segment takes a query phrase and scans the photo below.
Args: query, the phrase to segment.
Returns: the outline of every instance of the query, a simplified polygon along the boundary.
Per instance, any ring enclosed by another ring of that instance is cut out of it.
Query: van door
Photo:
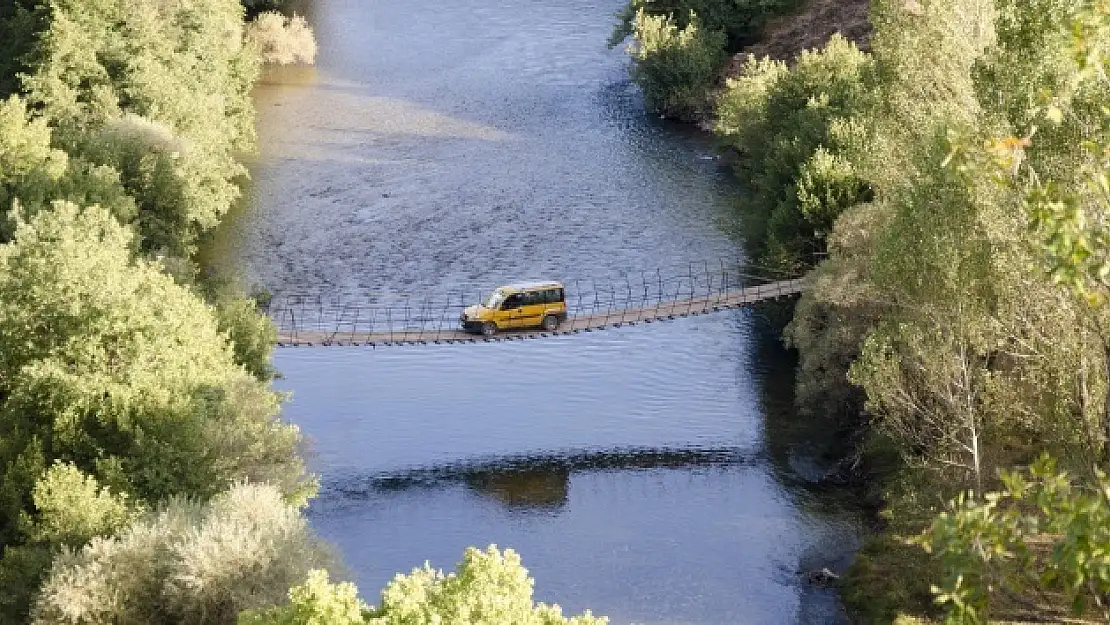
[[[506,329],[521,328],[521,318],[523,310],[523,301],[522,294],[514,293],[506,297],[499,310],[495,313],[494,318],[499,328]]]
[[[523,294],[523,304],[521,317],[522,327],[537,327],[541,324],[543,316],[546,311],[545,295],[545,291],[532,291]]]
[[[559,317],[560,321],[564,321],[567,316],[567,311],[565,303],[565,296],[563,288],[555,288],[545,291],[545,300],[546,304],[545,308],[547,313],[554,314]]]

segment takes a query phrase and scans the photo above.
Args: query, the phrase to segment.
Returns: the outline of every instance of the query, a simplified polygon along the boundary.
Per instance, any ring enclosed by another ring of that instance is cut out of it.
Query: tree
[[[633,24],[634,45],[629,50],[632,57],[631,76],[643,92],[647,106],[663,116],[691,120],[708,107],[708,89],[715,79],[724,58],[723,33],[705,30],[696,15],[692,14],[687,25],[680,28],[671,17],[648,14],[641,9],[636,15]]]
[[[1048,456],[1043,454],[1027,472],[1008,472],[1002,476],[1003,490],[980,497],[960,496],[950,503],[947,511],[941,513],[917,541],[928,552],[936,555],[944,565],[944,576],[933,589],[937,601],[946,609],[946,623],[971,625],[989,622],[1004,593],[1046,595],[1050,592],[1062,592],[1073,613],[1079,616],[1094,610],[1104,620],[1110,620],[1110,482],[1100,471],[1091,490],[1081,487]]]
[[[47,195],[49,189],[62,177],[68,166],[68,158],[65,152],[51,147],[51,131],[44,119],[31,120],[22,99],[11,95],[7,100],[0,102],[0,213],[6,216],[16,201],[34,203]],[[0,225],[0,238],[10,239],[12,223]]]
[[[102,208],[60,203],[17,226],[15,241],[0,248],[0,544],[5,546],[0,576],[8,580],[16,569],[34,575],[28,553],[15,548],[38,540],[28,528],[40,526],[42,510],[31,496],[54,461],[66,462],[115,494],[140,504],[152,504],[172,495],[212,496],[240,479],[273,483],[291,502],[302,503],[314,489],[297,452],[301,437],[296,427],[277,420],[279,396],[236,363],[227,337],[218,330],[214,311],[188,289],[178,285],[153,262],[133,259],[133,235]]]
[[[173,498],[114,537],[95,538],[83,548],[63,551],[56,559],[33,607],[32,624],[189,622],[200,625],[233,623],[242,610],[277,604],[290,586],[304,579],[310,570],[333,565],[331,551],[315,538],[298,508],[285,502],[279,492],[271,486],[240,484],[206,502],[180,497]]]
[[[54,145],[93,164],[113,168],[136,205],[141,247],[187,257],[200,233],[214,226],[240,194],[236,182],[247,174],[234,153],[253,149],[254,133],[249,91],[258,71],[257,49],[243,44],[243,7],[234,0],[211,0],[195,5],[180,6],[151,0],[51,0],[48,23],[38,35],[34,64],[22,81],[28,101],[54,129]]]
[[[237,625],[364,625],[365,621],[364,613],[369,609],[357,596],[357,588],[349,582],[330,584],[327,572],[323,570],[312,570],[304,583],[289,590],[288,604],[263,610],[250,610],[240,613]]]
[[[677,27],[686,28],[697,15],[707,30],[724,33],[727,52],[734,52],[755,40],[766,22],[776,16],[786,14],[801,3],[797,0],[630,0],[618,15],[618,20],[609,39],[610,48],[615,46],[634,33],[636,16],[641,11],[655,17],[665,17],[674,21]]]
[[[297,16],[288,17],[276,12],[269,11],[260,14],[248,24],[245,33],[246,40],[257,49],[263,62],[280,64],[305,63],[311,64],[314,60],[317,48],[315,39],[312,31],[303,17]]]
[[[239,616],[239,625],[432,625],[440,623],[465,625],[606,625],[608,618],[594,616],[588,611],[578,616],[564,617],[559,606],[532,602],[533,582],[517,554],[511,549],[501,551],[492,545],[484,551],[468,548],[454,573],[445,575],[427,565],[413,570],[409,575],[398,574],[382,593],[381,606],[370,609],[357,598],[357,590],[350,584],[329,584],[325,573],[313,572],[306,583],[291,590],[289,603],[271,609],[247,612]]]
[[[292,497],[301,488],[303,470],[295,452],[299,437],[295,427],[276,421],[277,396],[235,364],[227,338],[218,331],[212,310],[188,290],[175,284],[155,263],[131,258],[132,235],[101,209],[60,204],[18,227],[16,241],[0,248],[0,387],[4,433],[0,461],[15,464],[24,454],[40,448],[48,464],[57,458],[70,461],[116,490],[151,502],[175,494],[209,495],[244,477],[273,481]],[[239,457],[220,457],[213,450],[241,446]]]
[[[749,58],[740,76],[728,81],[717,102],[718,120],[714,129],[724,145],[739,154],[735,168],[746,189],[740,209],[745,218],[749,251],[762,263],[794,271],[811,266],[826,252],[826,240],[837,217],[848,207],[871,199],[871,188],[844,153],[865,140],[866,130],[853,118],[865,105],[873,84],[874,63],[870,57],[844,38],[836,34],[823,50],[803,51],[791,68],[777,60]]]

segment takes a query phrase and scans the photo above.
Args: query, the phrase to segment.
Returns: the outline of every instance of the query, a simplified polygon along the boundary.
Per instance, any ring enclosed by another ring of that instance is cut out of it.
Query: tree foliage
[[[348,582],[330,583],[327,571],[317,569],[310,572],[305,582],[290,589],[287,604],[262,610],[250,610],[242,612],[238,617],[238,625],[364,625],[368,608],[358,597],[357,587]]]
[[[792,270],[814,265],[818,254],[826,252],[826,239],[836,219],[845,208],[870,199],[870,187],[845,154],[864,139],[864,129],[852,119],[864,107],[873,82],[873,62],[852,43],[836,35],[823,50],[802,52],[792,68],[777,60],[749,58],[739,77],[729,80],[717,103],[718,120],[715,129],[723,144],[740,155],[735,168],[746,188],[741,208],[746,218],[750,251],[763,263]]]
[[[190,252],[198,234],[214,226],[239,194],[235,181],[246,173],[234,157],[235,152],[253,148],[253,116],[248,93],[258,68],[256,53],[242,42],[243,7],[233,0],[212,0],[192,6],[144,0],[100,0],[96,2],[50,1],[48,24],[37,36],[31,69],[22,82],[28,101],[54,129],[53,144],[95,165],[113,168],[138,208],[137,217],[143,248],[183,255]]]
[[[982,622],[996,590],[1005,586],[1018,593],[1058,591],[1098,607],[1105,593],[1090,576],[1104,573],[1078,566],[1101,558],[1096,533],[1082,523],[1105,523],[1094,509],[1103,505],[1080,486],[1070,492],[1041,467],[1033,500],[1008,485],[1009,495],[982,495],[996,484],[996,470],[1028,459],[1044,448],[1066,455],[1068,463],[1096,475],[1090,467],[1106,461],[1110,440],[1110,356],[1106,300],[1110,242],[1104,237],[1108,132],[1104,104],[1110,93],[1100,58],[1110,40],[1104,9],[1083,1],[937,0],[909,2],[879,0],[872,5],[874,96],[850,108],[867,141],[826,147],[871,186],[873,197],[842,209],[827,238],[830,256],[813,274],[814,289],[802,299],[789,334],[801,351],[800,399],[854,401],[848,378],[866,400],[865,423],[884,440],[892,441],[910,467],[933,472],[932,488],[946,494],[969,488],[955,512],[934,523],[930,540],[950,573],[941,585],[941,597],[954,612],[953,622]],[[1036,520],[1041,543],[1058,532],[1079,555],[1067,562],[1012,550]],[[1008,570],[1023,571],[1020,584],[1009,585]],[[1027,512],[1033,501],[1045,501],[1038,515]],[[1100,477],[1088,485],[1102,488]]]
[[[317,47],[314,36],[305,19],[300,16],[287,17],[274,11],[268,11],[260,14],[247,25],[246,38],[249,43],[257,48],[263,62],[279,64],[305,63],[310,64],[314,62]]]
[[[295,427],[276,422],[277,397],[236,364],[226,337],[218,331],[214,312],[186,288],[177,285],[153,263],[131,258],[132,235],[102,209],[60,204],[18,227],[16,240],[0,249],[0,375],[4,435],[0,462],[18,464],[40,449],[47,463],[56,458],[72,462],[116,490],[153,502],[176,493],[213,494],[238,478],[271,479],[291,495],[298,489],[302,469],[294,451],[299,437]],[[236,458],[212,453],[216,449],[236,449]]]
[[[33,607],[31,622],[40,625],[88,623],[131,623],[184,622],[201,624],[232,624],[241,611],[279,603],[286,589],[304,579],[310,570],[332,565],[331,551],[315,538],[298,508],[283,501],[281,493],[271,486],[239,484],[205,502],[177,497],[125,529],[116,537],[98,537],[79,550],[65,550],[56,559]]]
[[[399,574],[382,592],[380,607],[369,608],[359,600],[354,586],[346,583],[328,584],[326,573],[314,572],[304,584],[290,590],[289,603],[269,610],[248,612],[240,616],[239,625],[392,625],[434,625],[442,622],[463,625],[605,625],[607,618],[594,616],[588,611],[579,616],[564,617],[559,606],[533,602],[533,582],[517,554],[511,549],[501,551],[491,544],[485,551],[468,548],[455,573],[445,574],[426,565],[407,575]]]
[[[735,52],[755,39],[766,22],[776,16],[786,14],[801,3],[797,0],[630,0],[620,13],[609,41],[610,47],[617,45],[629,36],[635,34],[635,22],[639,12],[652,16],[669,18],[680,28],[684,28],[694,21],[696,16],[707,30],[725,34],[724,44],[728,52]]]
[[[15,241],[0,247],[0,483],[0,541],[7,545],[0,566],[0,579],[36,574],[32,562],[42,565],[57,546],[82,542],[61,538],[66,531],[87,540],[91,530],[108,531],[114,524],[75,517],[59,517],[60,507],[40,498],[66,489],[49,486],[65,475],[46,470],[59,461],[89,477],[84,486],[69,479],[61,484],[85,502],[91,512],[103,508],[92,484],[133,502],[153,504],[171,495],[212,496],[242,478],[273,483],[292,501],[303,502],[313,488],[297,452],[301,437],[296,427],[278,421],[278,395],[236,363],[226,335],[219,331],[214,311],[186,287],[178,285],[153,262],[133,258],[133,235],[102,208],[60,203],[17,226]]]
[[[971,624],[987,623],[1003,592],[1036,594],[1054,591],[1062,593],[1076,616],[1095,611],[1103,620],[1110,618],[1110,480],[1099,471],[1092,489],[1080,487],[1052,458],[1042,455],[1025,476],[1022,472],[1006,472],[1002,477],[1004,491],[988,493],[981,498],[963,494],[950,503],[949,510],[940,514],[917,541],[929,552],[936,554],[944,565],[944,576],[933,589],[938,602],[946,609],[946,623]]]
[[[691,119],[708,107],[707,95],[723,61],[723,35],[718,31],[710,31],[703,28],[697,16],[692,14],[685,27],[679,27],[671,17],[649,14],[641,10],[636,14],[633,24],[635,43],[630,49],[632,60],[631,76],[643,92],[647,105],[662,115],[683,119]]]

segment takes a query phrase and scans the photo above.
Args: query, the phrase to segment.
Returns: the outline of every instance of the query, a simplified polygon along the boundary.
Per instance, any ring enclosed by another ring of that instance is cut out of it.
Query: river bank
[[[799,423],[813,435],[830,438],[837,442],[827,447],[831,469],[820,477],[819,483],[851,493],[868,512],[868,533],[852,563],[834,583],[840,590],[851,621],[861,623],[903,622],[901,614],[931,615],[937,612],[928,580],[940,579],[939,564],[906,540],[920,534],[936,514],[936,502],[922,503],[914,493],[933,489],[924,476],[905,471],[897,449],[874,437],[862,414],[847,414],[834,418],[813,413]],[[873,31],[869,19],[870,0],[846,2],[810,0],[793,12],[770,20],[757,41],[732,55],[705,100],[715,105],[706,109],[692,122],[703,132],[714,135],[718,122],[716,106],[729,80],[742,76],[746,64],[756,59],[768,58],[792,65],[801,52],[822,48],[836,32],[866,51]],[[794,309],[777,307],[771,316],[777,319],[777,332],[783,332],[794,315]],[[727,148],[722,153],[724,164],[739,167],[745,156]]]

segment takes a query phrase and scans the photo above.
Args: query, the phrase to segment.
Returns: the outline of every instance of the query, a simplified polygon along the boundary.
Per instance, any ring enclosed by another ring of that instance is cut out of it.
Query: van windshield
[[[483,307],[489,309],[494,310],[498,309],[503,299],[503,293],[499,290],[494,290],[486,299],[482,304]]]

